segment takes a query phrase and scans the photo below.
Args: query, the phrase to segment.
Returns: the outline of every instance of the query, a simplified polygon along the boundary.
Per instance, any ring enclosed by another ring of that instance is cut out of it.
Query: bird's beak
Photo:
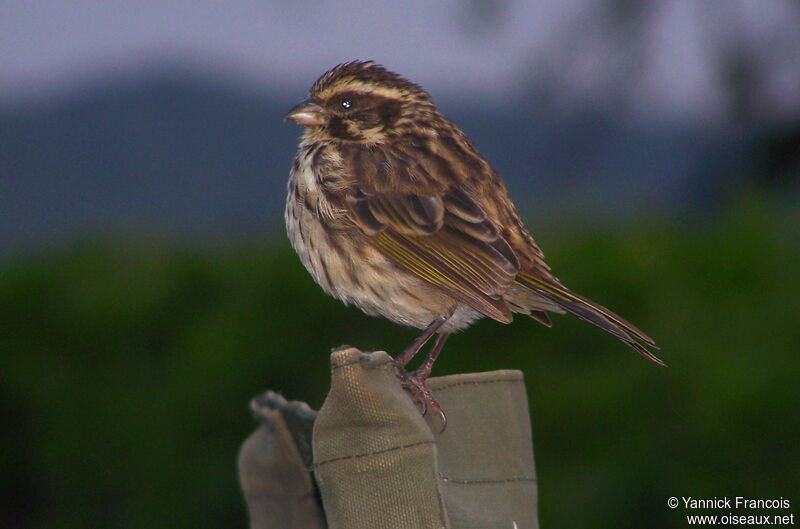
[[[307,126],[318,126],[326,123],[325,115],[323,110],[319,105],[308,99],[294,106],[287,114],[285,118],[293,121],[300,125]]]

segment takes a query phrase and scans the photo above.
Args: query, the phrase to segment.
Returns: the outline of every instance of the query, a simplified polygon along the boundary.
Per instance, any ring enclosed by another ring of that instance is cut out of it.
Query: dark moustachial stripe
[[[313,150],[313,154],[311,155],[312,163],[312,167],[320,167],[323,163],[323,155],[327,148],[327,144],[319,144],[319,146]],[[317,172],[322,172],[321,170]]]
[[[329,121],[327,127],[328,131],[333,137],[346,140],[355,141],[363,139],[363,135],[357,132],[352,131],[347,121],[340,117],[334,116]]]

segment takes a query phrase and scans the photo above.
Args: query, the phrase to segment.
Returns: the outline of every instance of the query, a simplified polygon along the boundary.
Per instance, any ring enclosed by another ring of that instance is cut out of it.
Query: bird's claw
[[[430,389],[427,384],[427,373],[421,373],[418,371],[407,372],[403,369],[398,367],[398,376],[404,389],[409,392],[413,403],[418,406],[423,417],[427,416],[429,411],[438,415],[442,424],[440,431],[441,434],[445,429],[447,424],[447,418],[441,407],[435,399]]]

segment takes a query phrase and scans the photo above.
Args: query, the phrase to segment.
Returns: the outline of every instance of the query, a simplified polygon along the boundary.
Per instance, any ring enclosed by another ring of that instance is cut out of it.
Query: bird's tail
[[[647,348],[648,347],[658,349],[653,340],[633,325],[608,309],[585,298],[575,293],[555,282],[537,278],[522,272],[516,277],[516,282],[558,305],[558,306],[595,325],[615,336],[644,357],[662,366],[667,365]]]

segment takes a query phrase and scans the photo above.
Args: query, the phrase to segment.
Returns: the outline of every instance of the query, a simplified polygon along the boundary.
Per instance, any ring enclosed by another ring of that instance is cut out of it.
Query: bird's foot
[[[447,418],[441,407],[435,399],[430,389],[427,384],[427,381],[430,371],[422,368],[414,371],[408,372],[403,368],[397,366],[398,372],[398,376],[404,389],[411,395],[412,402],[419,407],[423,416],[425,416],[430,412],[438,416],[442,424],[440,433],[445,430],[447,423]]]

